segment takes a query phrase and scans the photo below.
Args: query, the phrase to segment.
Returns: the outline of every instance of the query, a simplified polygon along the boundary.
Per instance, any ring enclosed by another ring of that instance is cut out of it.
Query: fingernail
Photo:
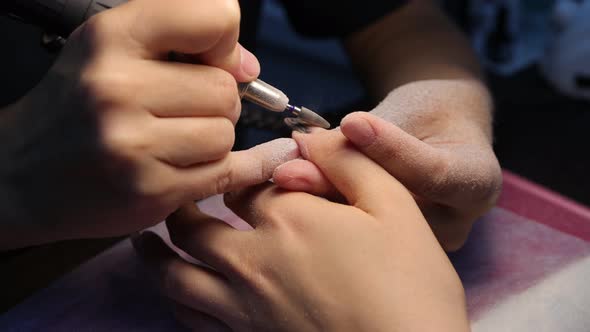
[[[311,183],[303,179],[297,178],[293,178],[285,183],[284,186],[287,189],[293,191],[308,191],[312,189],[312,187]]]
[[[369,145],[374,141],[376,137],[376,133],[371,125],[367,120],[363,118],[358,117],[354,119],[344,119],[341,124],[341,129],[344,135],[355,144],[359,146],[365,146]]]
[[[260,72],[260,65],[256,57],[251,52],[244,48],[245,47],[240,46],[241,60],[241,67],[243,72],[247,75],[253,78],[258,76]]]

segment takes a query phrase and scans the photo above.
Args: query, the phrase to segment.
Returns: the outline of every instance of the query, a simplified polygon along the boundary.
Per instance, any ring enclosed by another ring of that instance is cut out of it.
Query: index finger
[[[326,131],[321,129],[316,129],[315,133],[309,134],[294,133],[294,138],[297,142],[301,153],[305,158],[314,163],[334,186],[346,199],[348,203],[374,216],[386,214],[390,211],[392,204],[416,204],[407,189],[380,166],[356,149],[342,134],[339,130]]]

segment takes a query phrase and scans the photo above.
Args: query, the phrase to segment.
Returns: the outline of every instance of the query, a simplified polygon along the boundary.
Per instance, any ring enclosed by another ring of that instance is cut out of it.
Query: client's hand
[[[338,131],[323,131],[298,138],[307,159],[315,163],[346,200],[346,204],[337,203],[306,193],[285,191],[270,183],[226,196],[227,205],[253,227],[253,231],[238,231],[218,220],[203,214],[193,205],[184,207],[168,219],[168,228],[173,242],[192,256],[209,265],[212,269],[192,265],[179,258],[154,234],[145,233],[134,242],[139,252],[154,271],[163,293],[176,303],[175,313],[181,321],[196,330],[215,327],[222,329],[224,325],[235,331],[468,331],[463,289],[459,279],[408,190],[377,164],[356,150]]]
[[[499,193],[502,179],[499,165],[491,146],[490,110],[491,104],[486,90],[478,81],[460,80],[435,80],[410,83],[395,90],[371,113],[353,113],[344,118],[340,130],[354,145],[395,177],[413,193],[421,209],[442,246],[451,251],[460,248],[466,239],[474,221],[494,205]],[[297,160],[288,163],[277,169],[274,176],[275,183],[286,189],[309,192],[319,195],[326,195],[333,191],[331,184],[311,162]]]

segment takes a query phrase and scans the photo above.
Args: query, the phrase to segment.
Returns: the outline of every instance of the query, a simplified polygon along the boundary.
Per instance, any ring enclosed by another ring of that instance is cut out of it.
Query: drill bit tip
[[[329,122],[319,115],[311,110],[305,107],[301,107],[301,111],[299,112],[298,112],[297,116],[301,122],[307,123],[313,126],[320,127],[325,129],[329,129],[331,127]]]

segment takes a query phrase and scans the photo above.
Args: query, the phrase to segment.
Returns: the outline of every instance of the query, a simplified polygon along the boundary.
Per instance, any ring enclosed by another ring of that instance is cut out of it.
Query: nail
[[[341,126],[343,134],[356,145],[361,146],[367,146],[374,142],[376,134],[371,124],[366,119],[359,117],[351,119],[343,119]]]
[[[260,65],[256,57],[251,52],[244,48],[245,47],[240,46],[241,60],[240,58],[241,67],[242,71],[248,76],[254,78],[258,76],[260,72]]]
[[[296,191],[308,191],[312,189],[312,187],[311,183],[303,179],[297,178],[292,178],[291,180],[287,181],[284,185],[285,188],[289,190]]]

